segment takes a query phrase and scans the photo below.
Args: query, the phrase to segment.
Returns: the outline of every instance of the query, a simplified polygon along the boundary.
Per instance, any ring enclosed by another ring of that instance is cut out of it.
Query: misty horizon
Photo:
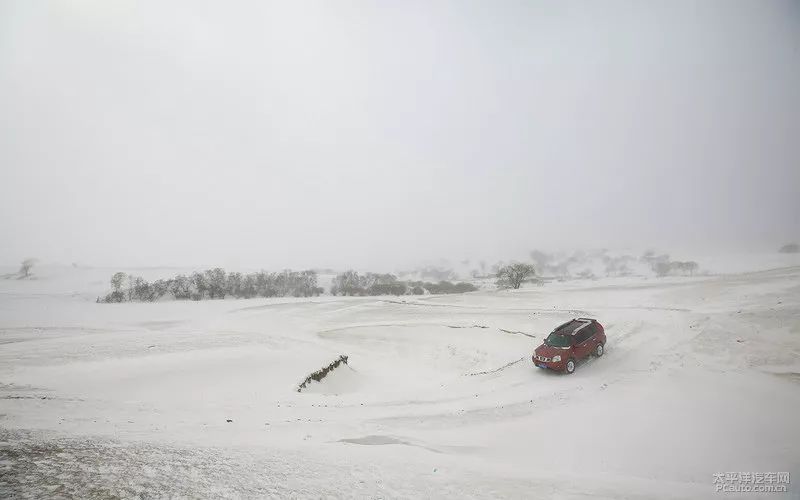
[[[91,266],[220,266],[234,268],[405,268],[440,259],[499,261],[525,258],[531,249],[626,248],[671,251],[773,251],[800,236],[800,6],[795,2],[688,2],[575,4],[570,2],[506,3],[502,9],[477,2],[377,4],[239,4],[213,7],[177,2],[116,4],[90,2],[64,3],[0,3],[0,195],[0,264],[14,265],[26,257]]]

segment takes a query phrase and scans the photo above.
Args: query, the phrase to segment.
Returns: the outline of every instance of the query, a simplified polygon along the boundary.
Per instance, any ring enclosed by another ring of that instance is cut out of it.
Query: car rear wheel
[[[567,374],[572,374],[575,370],[575,363],[574,359],[570,358],[567,362],[566,365],[565,370]]]
[[[595,354],[597,357],[601,357],[604,353],[604,345],[602,344],[598,344],[595,349]]]

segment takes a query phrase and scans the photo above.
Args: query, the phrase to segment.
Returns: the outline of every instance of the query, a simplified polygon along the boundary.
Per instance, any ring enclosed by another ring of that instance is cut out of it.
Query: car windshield
[[[559,333],[553,332],[546,338],[544,342],[548,345],[555,347],[569,347],[571,344],[571,340],[570,336],[564,335]]]

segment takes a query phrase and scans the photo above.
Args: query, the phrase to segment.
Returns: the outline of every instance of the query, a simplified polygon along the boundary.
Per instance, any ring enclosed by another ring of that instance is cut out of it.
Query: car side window
[[[576,345],[584,342],[588,339],[594,334],[594,330],[593,325],[588,325],[580,330],[576,335]]]

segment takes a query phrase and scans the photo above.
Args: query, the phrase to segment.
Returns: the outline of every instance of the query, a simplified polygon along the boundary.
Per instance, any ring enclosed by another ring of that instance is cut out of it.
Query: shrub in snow
[[[297,388],[297,392],[301,392],[305,388],[313,381],[319,382],[326,377],[329,373],[342,364],[348,364],[348,356],[344,355],[340,355],[339,357],[328,365],[314,372],[307,377],[305,379]]]
[[[112,291],[107,295],[103,298],[98,298],[97,302],[114,303],[120,303],[125,301],[125,294],[120,291]]]
[[[788,243],[780,248],[779,252],[784,253],[800,253],[800,245],[797,243]]]
[[[332,282],[331,295],[362,296],[399,295],[413,294],[422,295],[427,291],[433,294],[440,294],[463,293],[478,290],[475,286],[469,283],[454,283],[447,281],[441,281],[437,283],[418,281],[401,281],[391,274],[383,274],[367,273],[361,276],[355,271],[350,270],[336,276]]]
[[[394,282],[396,283],[379,284],[375,284],[370,287],[367,291],[369,295],[393,295],[397,296],[406,294],[408,288],[406,284],[402,282]]]
[[[652,267],[657,276],[662,277],[669,275],[693,275],[698,270],[699,266],[695,261],[666,261],[659,261],[654,263]]]
[[[423,283],[422,287],[427,290],[432,294],[445,294],[464,293],[478,290],[475,286],[470,283],[462,282],[456,283],[452,283],[448,281],[441,281],[437,283]]]

